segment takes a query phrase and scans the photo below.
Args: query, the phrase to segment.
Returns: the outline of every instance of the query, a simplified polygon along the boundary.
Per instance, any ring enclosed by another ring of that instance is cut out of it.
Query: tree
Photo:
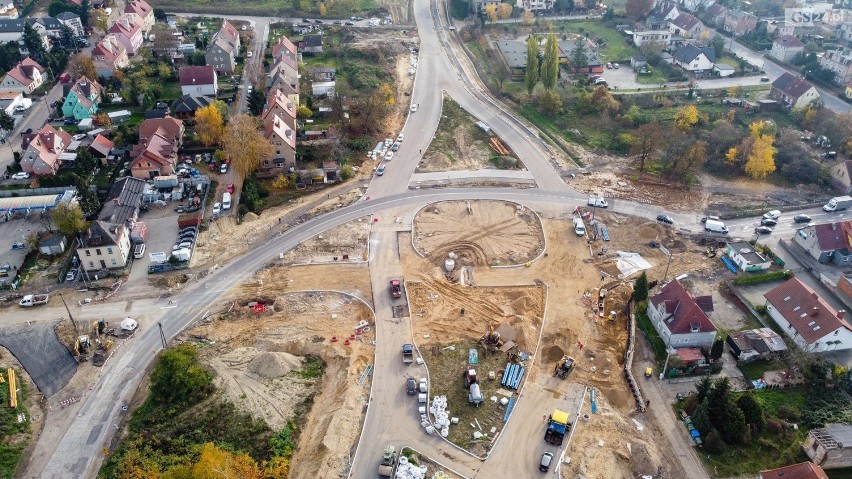
[[[492,22],[494,22],[498,19],[497,4],[489,4],[483,9],[487,19]]]
[[[167,21],[167,14],[165,10],[161,8],[157,7],[156,6],[153,10],[154,16],[156,21],[165,22]]]
[[[85,220],[84,214],[79,204],[68,202],[62,202],[52,209],[50,213],[51,220],[58,231],[67,236],[72,236],[86,229],[87,223]]]
[[[539,48],[539,44],[537,38],[533,35],[529,35],[527,42],[527,58],[525,76],[525,84],[529,95],[531,95],[539,79],[539,64],[538,60]]]
[[[717,58],[721,58],[723,56],[725,47],[725,41],[724,37],[720,36],[714,36],[710,41],[710,46],[713,46]]]
[[[543,113],[549,117],[554,118],[562,112],[563,104],[563,100],[559,93],[552,90],[545,90],[539,97],[538,102]]]
[[[221,142],[225,131],[224,124],[224,120],[219,110],[212,104],[197,110],[195,116],[196,125],[195,129],[200,141],[206,146],[211,146]]]
[[[576,43],[570,57],[570,65],[574,73],[576,73],[582,68],[588,65],[589,62],[584,38],[579,38]]]
[[[320,3],[318,9],[318,14],[319,12],[320,16],[324,16],[327,14],[327,10],[328,10],[325,4],[326,3]]]
[[[773,145],[774,137],[767,135],[762,135],[755,139],[750,153],[748,154],[745,165],[745,170],[746,174],[755,179],[763,179],[769,174],[775,171],[774,150]]]
[[[704,376],[696,385],[696,398],[699,403],[703,402],[709,394],[713,387],[713,383],[712,379],[708,376]]]
[[[558,58],[559,50],[555,33],[550,33],[547,37],[545,45],[544,54],[541,69],[541,78],[543,86],[548,90],[551,90],[555,87],[559,72],[559,60]]]
[[[72,56],[68,61],[66,69],[72,79],[76,80],[83,76],[84,76],[90,79],[97,79],[98,77],[97,71],[91,56],[84,53],[79,53]]]
[[[160,403],[172,407],[191,405],[204,398],[213,391],[212,382],[213,376],[200,364],[196,348],[190,344],[185,343],[173,349],[169,349],[161,352],[156,361],[151,374],[151,397]]]
[[[94,157],[89,148],[81,148],[77,154],[74,167],[87,175],[93,173],[98,164],[98,159]]]
[[[499,3],[497,11],[498,18],[503,20],[511,18],[512,13],[513,9],[512,5],[505,3]]]
[[[91,7],[90,0],[82,0],[79,11],[80,21],[84,28],[89,28],[91,19]]]
[[[766,420],[763,407],[761,405],[750,392],[742,396],[738,399],[736,404],[742,412],[746,422],[751,427],[752,436],[757,436],[763,432],[766,424]]]
[[[103,128],[108,129],[112,127],[112,119],[110,118],[108,113],[104,111],[99,111],[101,112],[96,113],[94,117],[94,122],[99,125]]]
[[[297,118],[311,118],[313,114],[312,110],[305,105],[304,104],[300,104],[297,108]]]
[[[390,83],[385,82],[380,85],[377,94],[384,105],[388,108],[390,108],[394,106],[396,102],[394,90]]]
[[[248,454],[242,453],[233,454],[219,448],[212,443],[206,443],[196,463],[192,468],[192,478],[203,479],[261,479],[263,476],[256,463]]]
[[[620,109],[620,104],[611,94],[605,86],[598,86],[592,93],[591,99],[592,103],[597,109],[599,112],[608,114],[616,112]]]
[[[662,145],[664,141],[663,135],[658,123],[652,122],[640,126],[634,134],[630,154],[637,156],[640,174],[644,172],[647,161],[653,157]]]
[[[263,160],[270,158],[274,151],[272,146],[259,131],[260,127],[258,118],[242,114],[233,118],[226,129],[222,142],[224,150],[229,158],[234,169],[241,178],[245,178],[259,166]]]
[[[289,185],[289,178],[284,174],[282,173],[272,180],[271,185],[274,188],[282,190],[287,188]]]
[[[529,11],[524,11],[521,15],[521,20],[523,25],[527,26],[531,26],[534,22],[535,20],[533,14]]]
[[[640,275],[634,282],[633,289],[630,300],[636,303],[640,303],[648,299],[649,291],[649,287],[646,273],[643,271]]]
[[[625,7],[625,12],[626,16],[634,20],[642,19],[650,12],[654,4],[654,0],[627,0]]]
[[[4,110],[0,110],[0,130],[4,131],[9,132],[13,130],[15,125],[15,121],[14,117],[10,115]]]
[[[709,355],[712,360],[716,360],[720,359],[723,353],[724,349],[724,340],[720,337],[713,342]]]
[[[691,416],[694,425],[702,435],[706,435],[714,429],[710,421],[708,409],[709,400],[705,398],[701,400]]]
[[[105,33],[108,29],[108,19],[106,14],[101,9],[97,9],[91,12],[90,27],[93,29]]]
[[[64,49],[72,49],[77,52],[77,44],[75,35],[71,28],[64,24],[60,24],[60,35],[59,40],[60,46]]]
[[[254,89],[248,98],[248,106],[249,110],[253,115],[257,116],[261,115],[265,106],[266,100],[263,93],[260,89]]]
[[[37,61],[42,62],[46,53],[42,38],[36,30],[31,25],[28,21],[24,21],[22,36],[22,41],[32,57],[34,57]]]
[[[682,107],[675,113],[674,120],[676,126],[681,129],[686,130],[690,129],[693,126],[698,123],[699,117],[698,109],[693,105],[687,105]]]

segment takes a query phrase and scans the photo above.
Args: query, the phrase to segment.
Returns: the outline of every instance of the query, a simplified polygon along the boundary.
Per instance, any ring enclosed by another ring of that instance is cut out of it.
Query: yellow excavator
[[[575,361],[572,357],[565,355],[558,361],[555,368],[554,375],[561,379],[565,379],[571,371],[575,365]]]

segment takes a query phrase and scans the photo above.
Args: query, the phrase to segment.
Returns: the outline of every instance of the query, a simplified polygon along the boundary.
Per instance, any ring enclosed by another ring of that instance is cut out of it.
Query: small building
[[[113,24],[107,32],[115,35],[117,39],[125,48],[129,56],[134,56],[140,49],[144,40],[142,30],[138,24],[128,15],[123,15],[117,20]]]
[[[829,469],[844,468],[852,466],[852,424],[842,424],[830,423],[821,428],[812,429],[809,433],[804,444],[803,449],[809,458],[822,469]]]
[[[213,99],[202,95],[186,94],[173,102],[171,106],[172,114],[177,118],[185,120],[193,118],[197,110],[208,106],[212,103]]]
[[[47,77],[45,68],[32,59],[28,57],[20,62],[8,72],[0,84],[0,90],[18,92],[30,94],[41,86]]]
[[[829,479],[823,468],[809,461],[802,463],[786,466],[770,470],[761,471],[759,479]]]
[[[98,134],[89,146],[89,149],[93,156],[97,158],[106,159],[109,157],[110,153],[114,147],[114,143],[103,135],[102,134]]]
[[[115,34],[108,34],[99,42],[95,46],[92,50],[91,55],[98,75],[107,78],[111,78],[115,70],[127,67],[129,64],[129,59],[127,49],[119,40]]]
[[[313,81],[334,81],[335,79],[336,69],[333,67],[316,67],[309,69],[309,78]]]
[[[672,32],[668,30],[647,30],[643,31],[637,31],[633,33],[633,43],[640,48],[644,45],[649,44],[659,45],[661,47],[665,47],[671,45],[672,41]]]
[[[81,21],[80,16],[72,12],[62,12],[57,15],[56,19],[62,24],[70,28],[74,36],[82,38],[86,37],[85,36],[85,32]]]
[[[774,40],[770,55],[776,59],[786,62],[790,62],[796,54],[804,52],[804,44],[797,38],[791,35],[786,35],[784,36],[780,36]]]
[[[146,182],[140,179],[129,177],[125,177],[114,182],[109,191],[105,200],[101,211],[98,216],[98,220],[113,224],[124,224],[129,226],[138,219],[142,202],[142,194],[146,186]]]
[[[636,55],[632,57],[630,62],[631,66],[634,70],[638,70],[647,67],[648,63],[646,57],[642,55]]]
[[[590,46],[585,38],[581,38],[575,41],[565,40],[560,40],[557,42],[559,51],[558,54],[559,62],[566,65],[569,70],[573,73],[602,73],[604,70],[604,64],[595,53],[593,48]],[[576,47],[576,41],[587,42],[586,47],[586,65],[576,65],[572,64],[572,54]],[[526,53],[524,53],[524,58],[526,61]]]
[[[11,116],[15,113],[15,109],[18,105],[23,104],[23,93],[17,92],[7,91],[9,92],[0,92],[0,109],[1,109]]]
[[[711,70],[715,64],[715,49],[711,47],[699,48],[692,45],[687,45],[678,49],[672,53],[674,63],[686,71],[694,73],[707,72]]]
[[[307,53],[322,53],[323,49],[323,35],[319,34],[311,34],[309,35],[305,35],[302,40],[298,42],[298,47],[300,52]]]
[[[41,241],[39,244],[39,253],[43,255],[50,256],[60,255],[60,254],[64,253],[66,246],[66,238],[64,234],[57,232]]]
[[[762,271],[768,269],[771,265],[771,261],[759,253],[755,251],[754,247],[749,243],[744,241],[731,242],[726,244],[726,254],[738,267],[741,271],[749,272]]]
[[[647,315],[662,339],[670,348],[699,347],[711,347],[715,339],[717,331],[715,325],[709,320],[708,313],[713,311],[712,296],[706,296],[694,298],[690,295],[679,281],[675,279],[667,283],[658,294],[651,297],[648,303]]]
[[[728,344],[730,353],[739,361],[746,362],[763,357],[769,357],[780,354],[786,351],[787,347],[781,336],[769,328],[759,328],[757,329],[735,332],[728,335],[725,342]]]
[[[852,327],[845,319],[845,311],[836,311],[821,298],[809,287],[796,278],[792,278],[764,294],[767,312],[781,328],[802,350],[810,352],[822,352],[846,350],[852,348]]]
[[[510,77],[516,79],[522,78],[524,74],[526,66],[526,47],[524,43],[516,40],[498,40],[497,47],[510,72]]]
[[[852,232],[852,222],[847,221],[827,223],[806,226],[797,230],[793,237],[795,242],[821,263],[832,263],[842,266],[852,264],[852,251],[850,251],[849,239]]]
[[[312,95],[316,97],[329,96],[333,96],[335,91],[336,83],[334,80],[329,82],[312,82]]]
[[[93,273],[100,270],[119,269],[126,266],[130,253],[130,236],[128,227],[122,224],[117,225],[98,220],[92,222],[82,236],[81,240],[82,244],[77,251],[83,270],[89,273]]]
[[[820,95],[814,86],[809,82],[786,71],[772,83],[769,95],[770,98],[777,100],[789,108],[804,108],[812,103],[820,100]]]
[[[680,348],[676,350],[676,354],[683,368],[693,368],[699,366],[706,366],[707,362],[700,348]]]
[[[214,67],[210,66],[184,66],[179,69],[179,75],[182,95],[203,95],[215,97],[218,92],[218,86],[217,73]]]
[[[22,134],[22,142],[21,146],[24,151],[20,164],[23,171],[38,176],[51,176],[55,174],[60,165],[59,157],[66,149],[71,142],[71,135],[62,130],[56,130],[48,123],[41,128],[38,132]]]
[[[722,63],[715,63],[712,69],[713,72],[720,77],[727,77],[732,76],[736,72],[735,68],[729,65]]]

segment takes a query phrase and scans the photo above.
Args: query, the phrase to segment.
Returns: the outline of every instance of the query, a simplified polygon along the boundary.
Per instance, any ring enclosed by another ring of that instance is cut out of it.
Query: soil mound
[[[274,379],[284,376],[291,371],[300,367],[302,362],[300,358],[291,354],[283,352],[263,352],[252,359],[248,365],[248,372],[252,373],[265,378]]]
[[[255,221],[259,219],[259,217],[256,213],[249,212],[243,216],[243,222],[251,222]]]

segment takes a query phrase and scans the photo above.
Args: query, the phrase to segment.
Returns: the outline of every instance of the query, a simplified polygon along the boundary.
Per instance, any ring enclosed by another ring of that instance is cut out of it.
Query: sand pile
[[[302,362],[301,358],[285,352],[264,352],[254,357],[249,363],[247,368],[248,372],[252,373],[265,378],[272,379],[283,377],[293,370],[301,367]]]
[[[251,222],[255,221],[259,219],[259,215],[256,214],[252,212],[248,212],[250,213],[246,213],[243,217],[243,221],[246,222]]]

